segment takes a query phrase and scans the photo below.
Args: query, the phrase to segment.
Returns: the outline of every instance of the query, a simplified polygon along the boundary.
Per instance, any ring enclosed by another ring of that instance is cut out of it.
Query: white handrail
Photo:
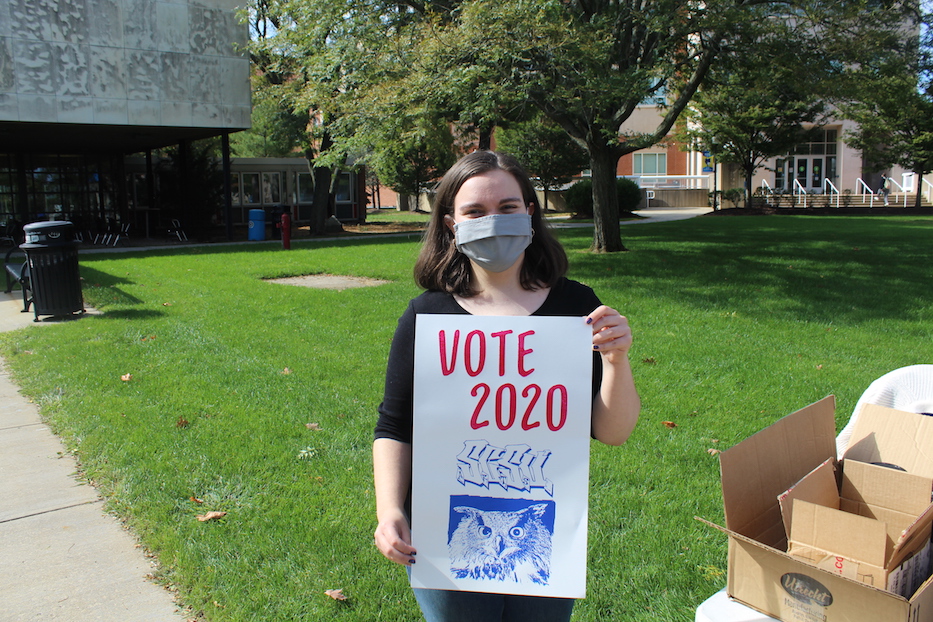
[[[623,176],[636,182],[641,188],[672,189],[708,189],[709,185],[709,175],[626,175]]]
[[[903,199],[903,205],[906,209],[907,203],[907,192],[904,186],[893,179],[889,177],[888,180],[892,183],[897,186],[902,194]]]
[[[831,180],[827,178],[824,178],[823,183],[823,193],[826,194],[826,187],[827,185],[831,188],[832,192],[831,194],[834,194],[836,198],[836,207],[839,208],[840,197],[840,193],[837,187],[833,184]]]
[[[769,195],[773,195],[775,193],[774,192],[767,180],[763,179],[762,178],[760,188],[765,189],[766,187]]]
[[[793,195],[802,194],[804,198],[803,203],[803,207],[806,208],[807,206],[807,191],[800,182],[796,179],[794,179],[794,186]]]
[[[933,203],[933,182],[930,182],[928,179],[924,178],[922,180],[923,187],[925,188],[924,193],[926,195],[927,201]]]
[[[870,208],[873,208],[873,204],[876,196],[874,191],[859,177],[856,182],[856,188],[863,190],[858,193],[862,196],[863,202],[866,192],[870,197]]]

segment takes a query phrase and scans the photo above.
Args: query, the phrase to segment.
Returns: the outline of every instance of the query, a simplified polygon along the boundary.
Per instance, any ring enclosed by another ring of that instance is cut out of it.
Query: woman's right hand
[[[374,535],[376,546],[387,559],[404,566],[409,566],[415,563],[416,550],[411,545],[411,538],[409,525],[403,511],[390,512],[388,516],[381,517]]]

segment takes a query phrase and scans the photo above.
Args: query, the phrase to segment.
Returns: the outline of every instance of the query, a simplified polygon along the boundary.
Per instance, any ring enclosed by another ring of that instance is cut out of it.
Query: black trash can
[[[36,322],[40,315],[63,316],[84,312],[84,308],[78,263],[78,253],[74,238],[74,229],[72,223],[64,221],[30,223],[24,226],[25,243],[19,246],[25,252],[31,288],[33,293],[33,307]]]

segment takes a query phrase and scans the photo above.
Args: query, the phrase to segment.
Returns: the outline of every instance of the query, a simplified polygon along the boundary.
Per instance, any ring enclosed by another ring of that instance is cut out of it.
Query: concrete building
[[[236,15],[238,0],[0,0],[0,222],[66,219],[96,228],[107,222],[160,225],[164,216],[156,208],[136,202],[124,160],[126,155],[245,129],[250,126],[250,94],[247,26]]]

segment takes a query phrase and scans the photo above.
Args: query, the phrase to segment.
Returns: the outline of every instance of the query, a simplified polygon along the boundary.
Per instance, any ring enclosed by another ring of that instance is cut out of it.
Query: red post
[[[280,226],[283,249],[287,250],[290,249],[291,229],[290,214],[288,209],[287,209],[282,212]]]

